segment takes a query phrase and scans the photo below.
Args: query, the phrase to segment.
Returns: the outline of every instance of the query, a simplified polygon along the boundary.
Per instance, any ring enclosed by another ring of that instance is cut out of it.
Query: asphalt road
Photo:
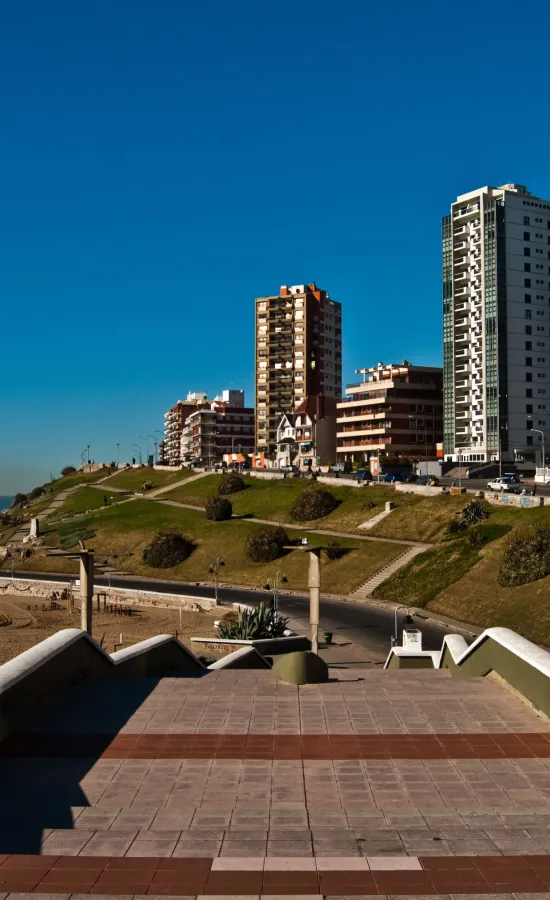
[[[341,600],[321,598],[320,631],[332,631],[335,639],[343,639],[355,643],[374,660],[381,660],[386,658],[394,631],[394,610]],[[188,596],[213,598],[213,586],[128,577],[111,577],[110,585],[138,590],[167,591]],[[282,614],[291,618],[298,626],[300,631],[308,632],[308,595],[290,595],[280,594],[279,605]],[[270,592],[248,590],[244,588],[234,588],[220,587],[218,594],[219,600],[226,603],[239,602],[255,606],[263,600],[269,602],[272,596]],[[444,635],[453,632],[438,624],[429,622],[418,614],[415,618],[415,625],[421,629],[423,636],[423,649],[440,650]],[[65,574],[39,573],[23,570],[13,573],[19,577],[67,583],[68,578]],[[109,583],[107,578],[98,575],[95,580],[97,586],[105,586]],[[398,613],[398,620],[401,627],[404,613],[404,609]]]

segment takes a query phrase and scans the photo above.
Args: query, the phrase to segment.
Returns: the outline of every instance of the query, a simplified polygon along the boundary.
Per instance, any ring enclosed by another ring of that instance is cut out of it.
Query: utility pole
[[[80,557],[80,584],[81,606],[81,629],[92,636],[92,607],[94,584],[94,555],[93,551],[81,551],[79,555]]]
[[[319,611],[320,607],[320,548],[312,548],[309,554],[308,586],[310,595],[310,615],[311,637],[312,650],[316,655],[318,652]]]

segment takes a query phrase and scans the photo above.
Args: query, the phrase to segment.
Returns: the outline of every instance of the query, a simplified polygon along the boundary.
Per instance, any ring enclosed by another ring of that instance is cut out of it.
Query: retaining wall
[[[216,608],[215,599],[168,593],[102,586],[96,584],[94,595],[94,606],[96,593],[106,593],[109,602],[115,602],[127,605],[153,606],[175,608],[210,610]],[[0,577],[0,596],[12,593],[16,596],[21,595],[22,599],[26,596],[49,598],[54,591],[60,593],[63,589],[72,587],[74,599],[79,602],[79,586],[74,586],[78,576],[67,576],[67,581],[41,581],[32,579],[10,578]]]

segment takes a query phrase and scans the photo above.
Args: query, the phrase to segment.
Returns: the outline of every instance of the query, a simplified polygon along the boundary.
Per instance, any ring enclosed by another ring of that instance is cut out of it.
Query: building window
[[[523,224],[526,225],[530,225],[530,217],[528,216],[524,216],[523,219]]]
[[[526,372],[526,382],[532,382],[532,373],[528,372],[527,374]]]
[[[530,241],[530,232],[524,231],[523,236],[524,241]],[[524,255],[529,255],[528,253]]]
[[[528,335],[532,334],[532,326],[528,325],[526,325],[525,328],[525,334]]]
[[[526,357],[525,360],[525,366],[532,366],[532,357]]]
[[[524,286],[527,287],[531,287],[531,279],[529,278],[525,278],[524,281]]]
[[[531,436],[527,436],[526,440],[527,446],[533,446],[533,437]]]
[[[525,303],[531,303],[532,301],[532,295],[530,294],[526,294],[525,293],[524,298]]]
[[[525,257],[529,257],[530,255],[530,248],[528,247],[524,247],[523,250],[523,254]]]
[[[528,430],[532,430],[533,428],[533,422],[528,420],[526,423],[526,429]]]
[[[531,270],[531,264],[529,263],[524,263],[524,271],[526,272],[530,272]]]
[[[533,394],[533,389],[531,388],[526,388],[526,397],[528,398],[532,398]]]
[[[525,341],[525,350],[532,350],[532,342],[530,341]]]
[[[529,320],[532,317],[531,310],[526,309],[524,313],[524,317]]]
[[[526,414],[531,414],[533,411],[533,405],[531,404],[526,404]]]

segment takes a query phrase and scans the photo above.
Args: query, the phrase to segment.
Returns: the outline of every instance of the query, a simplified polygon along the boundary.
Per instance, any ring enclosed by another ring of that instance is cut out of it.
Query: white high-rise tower
[[[541,464],[542,435],[550,421],[550,203],[530,194],[523,185],[509,184],[496,188],[487,186],[459,196],[442,222],[443,261],[444,374],[444,455],[447,460],[474,462],[500,460]]]

